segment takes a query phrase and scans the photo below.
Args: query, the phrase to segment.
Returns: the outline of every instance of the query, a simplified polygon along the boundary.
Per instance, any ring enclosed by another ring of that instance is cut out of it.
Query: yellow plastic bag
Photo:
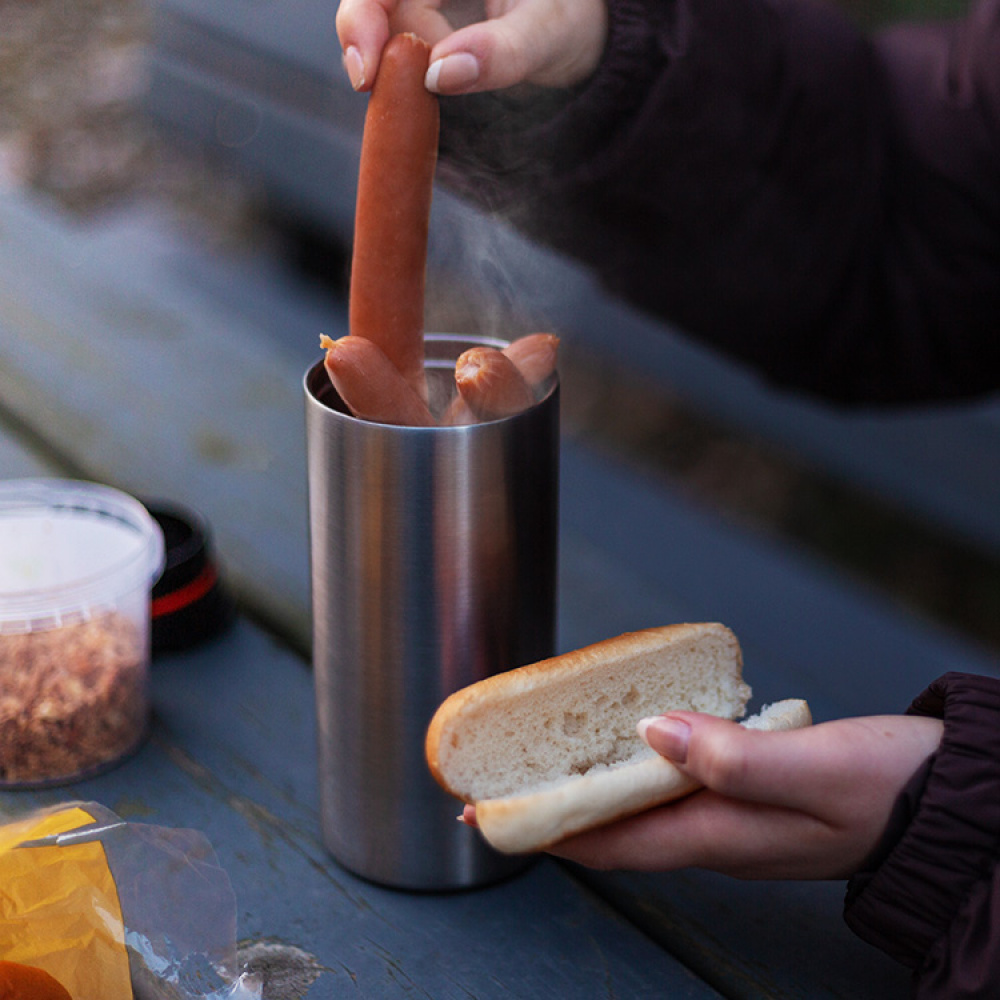
[[[0,958],[45,970],[78,1000],[260,1000],[261,985],[257,978],[236,968],[236,904],[231,885],[206,838],[197,831],[128,823],[96,803],[72,803],[34,813],[0,828]]]
[[[132,997],[124,924],[115,885],[102,844],[98,840],[63,846],[52,845],[22,846],[95,823],[95,818],[79,805],[38,813],[0,829],[0,953],[5,959],[44,969],[69,991],[74,1000]]]

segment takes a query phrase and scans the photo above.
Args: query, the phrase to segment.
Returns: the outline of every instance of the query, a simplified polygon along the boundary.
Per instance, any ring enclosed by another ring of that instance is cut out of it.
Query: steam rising
[[[553,165],[529,138],[539,124],[554,114],[553,104],[566,100],[560,92],[532,89],[529,94],[509,92],[442,101],[442,153],[432,214],[429,254],[428,314],[446,317],[459,298],[467,314],[459,319],[475,326],[464,331],[508,340],[524,332],[555,329],[551,317],[565,305],[565,287],[573,276],[565,261],[522,234],[517,227],[536,207],[530,193],[539,191],[535,181]]]

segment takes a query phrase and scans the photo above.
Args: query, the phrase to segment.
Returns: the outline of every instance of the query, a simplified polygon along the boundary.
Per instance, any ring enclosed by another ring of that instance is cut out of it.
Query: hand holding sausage
[[[393,36],[385,47],[381,74],[368,102],[360,158],[349,301],[349,333],[369,340],[379,347],[423,398],[427,396],[424,366],[424,310],[427,249],[437,150],[439,122],[438,100],[422,86],[430,51],[426,42],[411,33]]]
[[[603,51],[607,30],[607,10],[602,0],[486,0],[486,18],[456,28],[443,6],[423,0],[342,0],[337,15],[337,28],[344,55],[344,66],[355,89],[369,90],[378,71],[382,50],[390,34],[409,30],[426,39],[433,46],[427,80],[430,91],[450,95],[500,89],[524,82],[553,87],[568,87],[579,83],[593,72]]]

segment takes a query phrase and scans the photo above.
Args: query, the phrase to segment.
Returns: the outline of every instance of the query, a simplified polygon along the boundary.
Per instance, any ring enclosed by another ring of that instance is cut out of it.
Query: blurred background
[[[307,280],[342,298],[350,243],[344,228],[311,219],[301,200],[288,199],[252,156],[226,155],[243,147],[239,106],[217,142],[205,143],[150,112],[148,97],[164,45],[175,62],[188,37],[208,46],[222,23],[199,24],[198,4],[168,4],[168,13],[135,0],[0,0],[0,185],[6,191],[31,191],[84,220],[115,212],[137,201],[153,201],[205,246],[267,249],[289,261]],[[662,476],[700,502],[754,531],[789,539],[891,595],[899,603],[1000,649],[1000,557],[928,519],[903,514],[871,492],[853,488],[764,436],[697,412],[656,378],[645,381],[570,340],[562,361],[565,428],[625,457],[651,476]],[[474,324],[478,296],[447,274],[431,273],[429,328],[444,330]],[[960,0],[842,0],[847,10],[867,31],[903,14],[943,18],[965,9]],[[246,0],[234,9],[251,27],[267,0]],[[330,80],[339,79],[339,55],[331,45],[325,57]],[[330,38],[336,0],[329,0]],[[219,58],[234,58],[218,41]],[[291,21],[302,4],[288,3]],[[257,72],[243,63],[231,72]]]

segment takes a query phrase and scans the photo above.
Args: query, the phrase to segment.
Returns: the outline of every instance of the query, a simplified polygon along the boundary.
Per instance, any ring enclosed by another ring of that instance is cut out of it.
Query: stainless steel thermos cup
[[[313,654],[318,722],[318,762],[323,839],[329,852],[346,868],[375,882],[399,888],[431,890],[466,888],[496,880],[524,864],[490,850],[476,832],[455,821],[461,805],[438,788],[424,762],[424,736],[434,710],[451,692],[489,675],[553,655],[555,643],[559,426],[557,382],[535,406],[513,417],[468,426],[417,428],[372,423],[348,416],[320,361],[305,376],[313,627]],[[468,347],[493,340],[430,335],[426,344],[430,387],[453,377],[454,361]]]

